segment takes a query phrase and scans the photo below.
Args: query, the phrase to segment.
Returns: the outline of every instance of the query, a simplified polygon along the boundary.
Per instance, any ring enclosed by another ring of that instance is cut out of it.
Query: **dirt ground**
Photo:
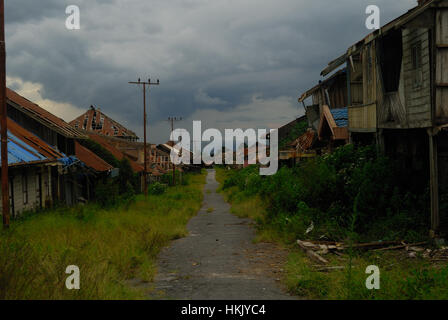
[[[215,170],[208,170],[207,183],[204,189],[204,200],[203,205],[198,215],[191,219],[188,225],[189,235],[184,238],[173,241],[170,246],[164,249],[159,256],[159,269],[148,298],[157,299],[178,299],[183,300],[198,299],[223,300],[232,299],[256,300],[296,299],[284,290],[280,284],[280,279],[283,275],[282,267],[286,259],[287,253],[276,245],[267,243],[254,244],[255,231],[251,220],[238,218],[230,213],[230,206],[216,190],[219,186],[215,178]]]

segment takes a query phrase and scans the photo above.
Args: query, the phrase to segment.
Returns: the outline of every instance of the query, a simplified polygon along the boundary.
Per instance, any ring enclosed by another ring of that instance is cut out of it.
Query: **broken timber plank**
[[[347,267],[343,266],[324,266],[318,265],[320,266],[315,266],[317,271],[323,272],[335,270],[343,270]]]
[[[408,247],[412,247],[422,245],[427,244],[427,242],[418,242],[420,243],[408,244],[404,244],[396,246],[389,247],[376,249],[373,251],[385,251],[401,249]]]
[[[297,240],[297,243],[302,250],[304,250],[309,257],[319,262],[324,264],[328,264],[329,262],[324,258],[318,254],[311,250],[305,245],[304,246],[304,242],[300,240]]]

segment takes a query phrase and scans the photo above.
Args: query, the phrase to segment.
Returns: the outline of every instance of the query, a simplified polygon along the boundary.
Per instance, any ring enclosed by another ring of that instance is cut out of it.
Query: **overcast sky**
[[[203,127],[224,128],[277,127],[290,121],[304,112],[297,101],[299,95],[319,81],[321,69],[369,32],[365,26],[367,5],[374,4],[380,8],[382,25],[416,5],[416,0],[209,0],[6,0],[6,33],[8,86],[69,122],[84,112],[90,105],[94,105],[142,137],[142,89],[127,83],[138,78],[155,80],[160,78],[161,86],[151,88],[149,118],[149,140],[157,144],[169,139],[167,116],[181,116],[186,119],[176,125],[190,129],[192,120],[203,120]],[[69,5],[78,5],[81,13],[81,30],[67,30],[65,8]]]

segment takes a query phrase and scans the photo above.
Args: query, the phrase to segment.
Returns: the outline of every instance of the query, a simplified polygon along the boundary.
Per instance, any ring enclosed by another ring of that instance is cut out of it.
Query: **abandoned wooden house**
[[[77,118],[68,123],[75,128],[97,133],[106,136],[115,137],[129,141],[138,141],[139,137],[133,132],[103,113],[100,108],[96,108],[92,105],[86,112]]]
[[[307,112],[311,125],[315,130],[317,104],[321,116],[325,105],[330,109],[340,107],[337,102],[332,101],[331,90],[325,84],[335,77],[346,77],[340,81],[340,97],[344,95],[344,104],[348,113],[348,132],[350,141],[359,144],[377,143],[381,150],[391,157],[403,163],[403,169],[413,173],[415,185],[430,180],[431,198],[431,228],[433,237],[439,233],[440,226],[439,193],[441,189],[447,192],[448,165],[448,0],[421,0],[417,6],[380,29],[373,32],[352,46],[342,56],[332,61],[320,74],[326,76],[341,67],[343,68],[318,85],[313,92],[313,108],[307,107]],[[306,92],[298,101],[303,101],[310,92]],[[448,213],[443,217],[448,220]]]
[[[49,170],[51,170],[51,181],[49,184],[53,189],[51,193],[52,197],[51,202],[59,202],[71,205],[81,201],[84,187],[80,182],[87,173],[84,166],[76,157],[76,153],[75,146],[76,140],[88,138],[83,133],[72,127],[62,119],[54,115],[38,105],[28,100],[7,87],[7,98],[8,118],[12,120],[21,127],[28,131],[61,154],[63,155],[62,160],[63,167],[52,166]]]

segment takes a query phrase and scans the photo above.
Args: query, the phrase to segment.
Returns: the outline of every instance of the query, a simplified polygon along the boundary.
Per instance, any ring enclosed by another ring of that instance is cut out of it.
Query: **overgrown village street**
[[[283,275],[282,268],[286,258],[286,252],[274,244],[264,243],[253,244],[255,234],[251,219],[240,219],[230,213],[230,205],[224,201],[223,196],[217,192],[219,185],[215,178],[215,170],[209,170],[204,191],[204,199],[202,207],[197,216],[193,217],[187,225],[189,233],[187,237],[173,241],[171,245],[163,250],[159,257],[159,270],[154,282],[155,287],[154,298],[195,299],[230,300],[235,299],[276,300],[293,299],[290,295],[281,289],[280,279]]]
[[[54,0],[0,0],[0,199],[0,300],[167,300],[169,307],[197,300],[272,300],[285,300],[295,308],[303,300],[448,300],[448,0],[352,1],[243,0],[113,1],[91,0],[71,4]]]

